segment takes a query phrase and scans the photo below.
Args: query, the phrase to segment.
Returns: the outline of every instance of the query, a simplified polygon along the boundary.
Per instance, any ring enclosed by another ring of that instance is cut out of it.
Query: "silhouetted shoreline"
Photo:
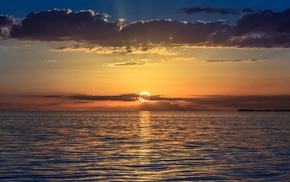
[[[267,109],[263,110],[249,109],[238,109],[238,111],[247,112],[290,112],[290,110],[286,109],[288,110],[283,110],[277,109],[273,110]]]

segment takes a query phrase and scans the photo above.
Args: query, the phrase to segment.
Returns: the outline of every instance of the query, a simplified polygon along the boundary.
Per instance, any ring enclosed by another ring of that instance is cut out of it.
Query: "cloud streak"
[[[290,95],[266,96],[253,95],[245,96],[194,96],[185,98],[181,97],[166,97],[159,95],[153,95],[150,97],[150,101],[148,105],[135,106],[138,108],[132,108],[130,109],[145,110],[182,110],[186,110],[190,111],[195,110],[230,110],[247,109],[264,110],[268,109],[273,110],[290,110]],[[105,96],[91,95],[70,95],[66,96],[58,95],[48,95],[43,97],[55,99],[58,98],[63,98],[70,99],[78,101],[113,101],[134,102],[138,102],[138,94],[130,93],[132,94],[112,95]],[[162,109],[158,109],[158,106],[162,107]]]
[[[252,59],[244,60],[240,59],[238,60],[206,60],[203,62],[210,63],[250,63],[264,61],[261,59]]]
[[[130,60],[121,62],[109,63],[104,66],[108,66],[120,67],[129,66],[136,66],[149,65],[147,66],[152,65],[159,65],[156,63],[150,63],[146,60],[136,60],[132,59]]]
[[[174,53],[168,51],[159,51],[168,47],[190,46],[203,47],[227,47],[250,48],[267,48],[284,47],[286,48],[290,46],[290,8],[281,12],[274,12],[270,10],[255,12],[248,8],[240,10],[207,8],[186,8],[182,11],[195,13],[200,12],[232,14],[237,11],[242,12],[247,12],[247,14],[238,19],[236,25],[230,25],[227,21],[203,22],[204,21],[190,22],[175,21],[168,19],[154,19],[146,21],[142,20],[125,24],[123,20],[112,22],[108,21],[107,17],[89,10],[77,12],[73,12],[70,10],[61,10],[43,11],[36,13],[30,13],[25,18],[20,21],[7,16],[0,15],[0,29],[2,37],[23,40],[62,41],[71,41],[79,43],[55,48],[54,51],[70,51],[75,50],[93,52],[104,54],[110,54],[114,53],[125,54],[135,54],[145,53],[165,55],[174,55]]]
[[[35,96],[21,96],[21,100],[19,97],[1,97],[0,110],[90,110],[105,111],[103,110],[112,111],[138,111],[142,110],[157,111],[190,111],[213,110],[236,110],[240,109],[261,110],[290,110],[290,95],[262,96],[257,95],[241,96],[212,95],[208,96],[193,96],[185,98],[177,97],[166,97],[159,95],[154,95],[150,97],[150,101],[145,103],[138,101],[138,94],[130,93],[131,94],[111,95],[57,95]]]
[[[122,54],[154,54],[166,56],[178,55],[178,52],[174,52],[170,50],[163,46],[157,45],[150,45],[130,46],[131,45],[123,46],[119,46],[115,47],[111,46],[102,46],[97,44],[89,43],[71,43],[73,44],[68,44],[54,48],[52,51],[62,52],[77,51],[82,51],[91,53],[102,54],[115,54],[113,53]]]
[[[194,7],[190,8],[182,8],[178,10],[178,12],[182,12],[187,14],[204,13],[215,13],[224,15],[233,14],[247,13],[251,13],[255,11],[250,8],[238,9],[223,8],[219,8],[203,7]]]
[[[139,95],[135,94],[124,94],[120,95],[114,95],[108,96],[90,95],[71,95],[67,96],[59,95],[47,95],[43,97],[52,98],[67,98],[79,100],[83,100],[100,101],[136,101]]]

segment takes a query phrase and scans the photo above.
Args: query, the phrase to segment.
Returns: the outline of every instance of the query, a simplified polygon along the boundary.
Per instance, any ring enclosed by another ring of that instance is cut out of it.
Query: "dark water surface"
[[[80,180],[89,181],[163,181],[226,180],[269,181],[290,181],[290,113],[283,112],[152,112],[142,112],[0,112],[0,181],[76,181]]]

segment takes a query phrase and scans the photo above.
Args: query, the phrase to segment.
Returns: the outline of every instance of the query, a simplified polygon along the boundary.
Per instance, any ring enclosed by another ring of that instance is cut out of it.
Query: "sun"
[[[150,94],[148,92],[144,91],[140,93],[138,99],[142,102],[148,102],[150,99]]]

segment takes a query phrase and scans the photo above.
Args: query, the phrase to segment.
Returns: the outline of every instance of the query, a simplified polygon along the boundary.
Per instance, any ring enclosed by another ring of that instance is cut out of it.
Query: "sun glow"
[[[148,102],[150,99],[150,94],[148,92],[144,91],[139,94],[139,98],[138,99],[142,102]]]

